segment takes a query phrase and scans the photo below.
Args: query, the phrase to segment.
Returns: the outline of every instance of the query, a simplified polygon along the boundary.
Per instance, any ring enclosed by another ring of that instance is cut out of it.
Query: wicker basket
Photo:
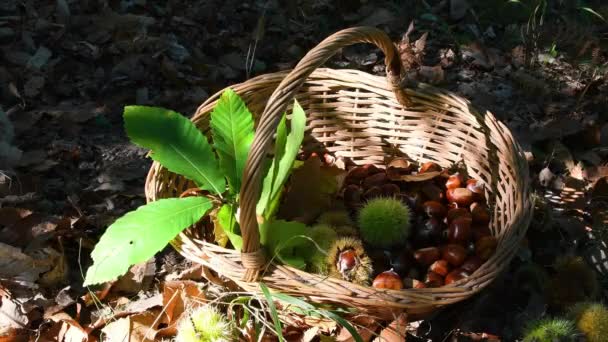
[[[243,252],[224,248],[204,240],[196,229],[188,229],[172,242],[174,247],[187,258],[199,263],[232,280],[246,292],[260,293],[258,281],[264,282],[271,289],[302,297],[312,302],[325,303],[355,308],[358,313],[382,319],[390,319],[400,312],[406,312],[411,319],[421,318],[444,306],[464,300],[483,289],[508,265],[528,227],[532,213],[529,189],[528,166],[521,149],[507,128],[490,113],[477,111],[468,101],[454,94],[423,84],[409,85],[406,90],[400,85],[401,65],[395,46],[383,32],[375,28],[358,27],[341,31],[327,38],[305,56],[293,70],[263,75],[231,87],[245,100],[256,119],[256,135],[249,154],[243,177],[240,219],[243,238]],[[261,191],[262,163],[269,152],[280,116],[296,97],[309,116],[303,150],[323,150],[357,165],[369,163],[383,164],[386,155],[399,151],[417,161],[433,161],[443,166],[463,160],[471,176],[487,183],[486,197],[494,210],[490,229],[499,242],[496,253],[472,275],[448,286],[437,288],[395,290],[380,290],[301,271],[285,265],[269,264],[260,247],[255,208]],[[363,42],[376,44],[384,53],[388,77],[380,77],[354,70],[317,69],[344,46]],[[177,196],[193,184],[154,163],[147,178],[146,193],[148,201]],[[200,106],[192,119],[203,132],[208,133],[209,114],[219,97],[217,93]]]

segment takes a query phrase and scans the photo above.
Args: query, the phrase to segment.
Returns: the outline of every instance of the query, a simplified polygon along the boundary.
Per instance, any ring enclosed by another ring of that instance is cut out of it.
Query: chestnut
[[[472,238],[471,220],[464,216],[461,216],[451,221],[448,227],[448,240],[452,243],[458,243],[465,244]]]
[[[448,274],[445,278],[445,285],[448,285],[454,282],[458,281],[467,277],[470,275],[468,272],[461,268],[457,268],[449,273]]]
[[[466,183],[466,188],[472,192],[474,197],[475,202],[476,201],[484,201],[485,199],[485,185],[481,182],[480,182],[475,179],[468,179]]]
[[[375,288],[382,289],[401,290],[403,287],[403,282],[400,277],[396,272],[390,270],[381,273],[374,278],[372,285]]]
[[[372,186],[365,191],[362,196],[364,200],[368,200],[379,197],[383,197],[381,196],[383,195],[381,187],[377,186]]]
[[[431,201],[440,201],[445,197],[443,192],[439,187],[432,183],[428,182],[427,182],[421,187],[421,191],[426,198]]]
[[[457,172],[457,173],[450,175],[447,180],[444,186],[448,189],[461,188],[464,184],[464,178],[461,174]]]
[[[441,237],[442,231],[444,230],[445,226],[439,219],[432,217],[423,221],[421,218],[422,223],[417,224],[419,228],[415,231],[414,239],[415,243],[421,246],[430,245],[435,244]]]
[[[360,204],[361,202],[362,190],[359,186],[353,184],[349,184],[351,185],[346,186],[343,193],[343,197],[344,199],[345,205],[350,206],[355,206]]]
[[[402,200],[401,201],[408,205],[409,207],[415,211],[417,211],[421,210],[422,204],[422,197],[420,193],[418,192],[401,192],[398,197]]]
[[[405,278],[403,279],[404,283],[404,287],[407,288],[426,288],[426,285],[422,282],[416,279],[412,278]]]
[[[351,270],[356,267],[358,262],[357,257],[356,251],[353,249],[348,249],[343,251],[339,254],[337,264],[337,268],[341,273],[345,273]]]
[[[466,249],[462,245],[456,244],[448,244],[443,250],[442,259],[446,260],[450,265],[455,266],[460,266],[464,261],[467,255]]]
[[[447,261],[445,260],[436,260],[429,268],[429,270],[441,276],[446,276],[449,271],[449,265]]]
[[[425,213],[430,217],[434,217],[439,219],[443,219],[446,215],[447,213],[447,209],[444,205],[437,201],[427,201],[422,204],[422,208]]]
[[[474,224],[472,228],[473,234],[473,238],[476,242],[477,241],[482,237],[487,236],[491,236],[492,234],[488,226],[486,225],[478,225]]]
[[[425,266],[431,265],[434,262],[440,258],[441,254],[439,248],[435,247],[429,247],[425,248],[419,249],[414,252],[414,259],[419,263]]]
[[[498,243],[496,238],[492,236],[484,236],[477,240],[475,244],[475,251],[477,256],[481,259],[485,261],[489,259],[494,253],[497,247]]]
[[[401,175],[409,174],[412,170],[412,164],[405,158],[398,157],[391,160],[387,165],[387,175],[389,179],[394,180],[399,180]]]
[[[473,221],[480,224],[488,224],[490,221],[490,214],[489,210],[486,205],[480,202],[475,202],[470,205],[470,209]]]
[[[448,210],[447,215],[447,219],[448,223],[455,219],[455,218],[463,216],[468,217],[472,222],[472,216],[468,209],[459,207],[455,208],[453,208]]]
[[[465,207],[470,205],[474,200],[473,196],[473,192],[466,188],[454,188],[446,190],[446,196],[449,202],[453,202],[461,206]]]
[[[410,269],[413,265],[413,257],[409,251],[409,248],[405,252],[401,251],[393,251],[388,253],[389,259],[389,264],[392,269],[397,273],[401,275],[407,275]]]
[[[443,286],[444,282],[444,280],[442,276],[434,272],[430,271],[427,273],[424,284],[428,287],[438,287]]]
[[[353,168],[349,170],[346,176],[345,181],[346,184],[358,184],[365,178],[370,175],[369,171],[369,167],[363,166],[359,166]]]
[[[400,193],[400,189],[397,185],[392,183],[388,183],[381,186],[381,192],[383,196],[388,197],[393,197],[399,194]]]
[[[441,167],[437,164],[433,162],[427,162],[422,164],[419,170],[419,173],[432,172],[437,171],[441,171]]]
[[[476,271],[483,264],[483,260],[476,256],[472,256],[468,258],[467,258],[460,268],[470,273],[472,273]]]
[[[365,188],[369,188],[375,186],[380,186],[386,183],[388,180],[387,176],[385,172],[380,172],[369,176],[364,179],[362,184]]]

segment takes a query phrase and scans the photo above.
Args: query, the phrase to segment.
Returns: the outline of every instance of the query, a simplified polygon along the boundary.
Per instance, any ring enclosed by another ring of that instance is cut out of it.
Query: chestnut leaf
[[[211,209],[213,205],[211,200],[205,197],[188,197],[186,198],[177,198],[163,199],[141,206],[136,210],[128,213],[114,222],[102,236],[91,254],[94,263],[87,271],[84,286],[102,283],[113,280],[119,276],[125,274],[131,265],[147,261],[162,249],[182,231],[196,222]]]

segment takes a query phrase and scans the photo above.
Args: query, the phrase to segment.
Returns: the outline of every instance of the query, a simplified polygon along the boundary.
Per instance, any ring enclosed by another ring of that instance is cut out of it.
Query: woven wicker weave
[[[428,315],[439,308],[465,299],[486,287],[510,261],[527,229],[532,213],[529,191],[528,167],[522,151],[507,128],[490,113],[478,111],[466,100],[454,94],[423,84],[408,86],[405,90],[400,86],[401,64],[394,45],[383,32],[373,28],[358,27],[341,31],[329,37],[308,53],[292,71],[262,75],[232,87],[245,101],[256,118],[256,133],[243,176],[240,219],[243,238],[243,252],[224,248],[205,241],[196,229],[188,229],[172,242],[174,247],[186,257],[205,266],[230,279],[246,291],[259,293],[258,281],[264,282],[269,288],[319,303],[328,303],[355,308],[361,314],[368,314],[383,319],[390,319],[398,312],[406,311],[411,319]],[[270,264],[260,248],[255,208],[261,190],[262,162],[269,152],[280,116],[296,97],[308,115],[308,125],[302,149],[325,151],[358,165],[369,163],[382,164],[388,154],[398,151],[419,162],[432,161],[444,166],[463,160],[471,177],[483,180],[487,185],[487,198],[493,209],[491,231],[499,240],[498,250],[487,262],[469,277],[448,286],[437,288],[394,290],[380,290],[301,271],[284,265]],[[380,77],[354,70],[337,70],[318,68],[342,47],[361,42],[374,43],[385,53],[388,77]],[[147,178],[146,193],[148,201],[177,196],[193,184],[154,163]],[[203,132],[207,133],[209,114],[219,97],[217,93],[200,106],[192,119]]]

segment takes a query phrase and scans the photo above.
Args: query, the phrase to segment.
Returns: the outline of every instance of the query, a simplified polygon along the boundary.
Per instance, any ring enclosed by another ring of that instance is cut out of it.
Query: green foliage
[[[333,227],[350,226],[354,225],[349,213],[345,210],[334,210],[332,211],[327,211],[320,215],[317,221],[320,224],[326,224]]]
[[[176,112],[160,108],[141,106],[126,106],[124,112],[125,128],[130,139],[138,145],[150,149],[152,158],[170,171],[183,175],[192,180],[202,189],[211,191],[217,194],[222,194],[225,190],[226,185],[224,176],[220,169],[216,158],[207,140],[191,121]]]
[[[285,341],[285,340],[282,334],[282,325],[278,315],[278,313],[271,294],[270,291],[266,285],[260,282],[260,287],[267,301],[275,327],[279,341],[281,342]]]
[[[324,224],[317,224],[311,228],[308,234],[312,241],[303,245],[304,249],[298,249],[298,254],[307,257],[307,269],[312,272],[324,275],[328,273],[328,269],[326,261],[327,255],[327,251],[333,242],[338,238],[338,234],[331,226]]]
[[[235,214],[236,211],[233,204],[224,204],[220,209],[217,215],[217,222],[223,231],[228,237],[233,246],[237,250],[241,250],[242,246],[242,237],[240,236],[240,232],[239,225],[236,219]]]
[[[206,305],[197,308],[190,312],[181,319],[178,326],[176,340],[178,342],[229,342],[235,339],[233,326],[214,306]]]
[[[242,175],[249,150],[254,137],[254,125],[252,116],[245,104],[237,94],[230,88],[223,92],[219,101],[212,111],[210,125],[213,137],[213,145],[218,155],[221,170],[225,173],[229,183],[231,192],[236,194],[240,191]]]
[[[264,221],[259,227],[260,237],[260,242],[265,248],[272,258],[276,257],[282,262],[298,268],[304,268],[306,264],[305,257],[297,252],[309,244],[311,239],[308,236],[309,228],[302,223],[293,221],[276,220]]]
[[[560,318],[544,318],[546,319],[537,320],[530,323],[526,328],[524,334],[523,342],[543,342],[566,341],[571,341],[574,339],[576,332],[575,326],[573,322],[569,320]]]
[[[385,248],[397,245],[404,244],[410,234],[411,226],[411,214],[409,208],[399,200],[394,198],[376,198],[367,202],[364,207],[360,210],[358,217],[358,224],[362,238],[372,246]]]
[[[570,315],[575,320],[577,328],[584,334],[588,342],[604,342],[608,341],[608,308],[600,303],[586,302],[582,302],[574,306],[570,311]]]
[[[274,214],[282,188],[288,176],[292,169],[296,156],[304,137],[304,133],[306,125],[306,116],[304,111],[297,101],[294,101],[293,110],[290,122],[291,126],[289,134],[287,134],[286,121],[285,115],[279,124],[276,137],[274,158],[264,179],[261,197],[257,205],[256,211],[258,215],[263,215],[266,220]]]
[[[91,285],[112,280],[125,273],[131,265],[146,261],[163,248],[185,228],[195,223],[212,208],[212,203],[210,199],[203,197],[189,197],[178,199],[163,199],[140,207],[136,210],[128,213],[119,219],[107,229],[95,247],[91,255],[94,263],[87,271],[84,286]]]

